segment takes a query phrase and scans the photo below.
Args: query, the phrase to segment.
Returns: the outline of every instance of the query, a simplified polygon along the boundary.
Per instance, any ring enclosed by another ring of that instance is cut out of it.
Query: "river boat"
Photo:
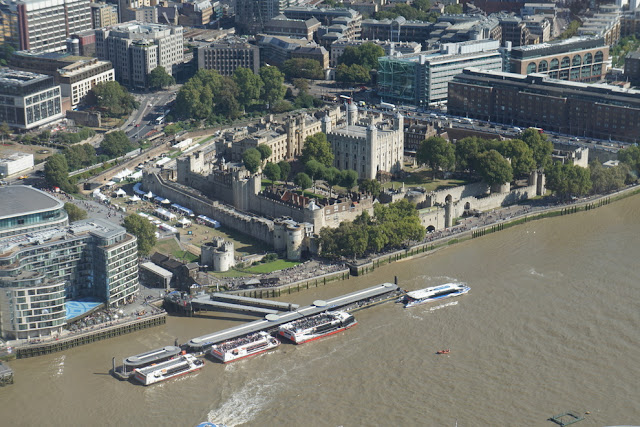
[[[409,292],[398,301],[404,303],[406,308],[411,307],[432,301],[458,296],[467,293],[470,289],[469,287],[461,283],[449,283],[438,286],[426,288],[425,289]]]
[[[328,311],[327,312],[293,321],[279,327],[279,335],[280,335],[292,341],[296,344],[300,344],[311,341],[343,331],[357,324],[355,318],[347,312],[341,311],[334,312]]]
[[[157,364],[141,368],[135,370],[134,378],[146,386],[162,381],[196,371],[202,368],[205,362],[190,354],[183,354],[176,358]]]
[[[444,350],[440,350],[435,353],[439,355],[445,354],[449,354],[450,353],[450,349],[442,349]]]
[[[228,363],[266,352],[279,346],[281,342],[266,332],[257,332],[259,333],[250,334],[246,336],[231,340],[212,346],[210,353],[211,356],[219,360],[223,363]]]

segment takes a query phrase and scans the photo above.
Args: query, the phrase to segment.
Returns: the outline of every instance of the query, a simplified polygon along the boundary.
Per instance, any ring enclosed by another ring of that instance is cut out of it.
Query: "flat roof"
[[[140,264],[140,267],[150,271],[160,276],[165,277],[172,277],[173,273],[159,266],[152,262],[145,262]]]
[[[59,200],[42,191],[29,186],[19,185],[0,186],[0,200],[9,201],[12,203],[0,203],[0,219],[59,209],[63,208],[64,204]]]

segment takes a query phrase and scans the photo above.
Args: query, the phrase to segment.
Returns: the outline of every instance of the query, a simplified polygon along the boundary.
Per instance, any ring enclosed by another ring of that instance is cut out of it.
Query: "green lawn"
[[[447,188],[455,187],[467,184],[473,181],[457,179],[434,179],[433,181],[431,171],[422,170],[417,172],[410,173],[404,180],[397,181],[393,181],[383,184],[383,188],[401,188],[403,183],[407,187],[420,187],[425,188],[426,191],[435,191]]]
[[[282,270],[299,264],[299,262],[295,262],[283,260],[278,259],[278,260],[262,264],[258,264],[243,270],[255,274],[270,273],[276,271]]]
[[[180,250],[173,251],[172,254],[176,259],[182,260],[188,262],[193,262],[199,260],[200,257],[188,251],[178,249]]]
[[[156,251],[162,253],[166,255],[170,255],[174,256],[177,260],[183,260],[187,262],[192,262],[198,260],[200,257],[188,251],[186,251],[181,249],[179,244],[174,238],[168,239],[158,240],[152,252]]]

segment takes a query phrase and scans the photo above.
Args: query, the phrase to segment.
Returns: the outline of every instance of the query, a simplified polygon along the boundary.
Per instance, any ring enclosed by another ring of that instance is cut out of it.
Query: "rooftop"
[[[0,187],[0,200],[11,201],[11,203],[0,203],[0,219],[35,213],[50,210],[60,209],[64,206],[62,202],[42,191],[29,186],[17,185],[6,186]]]
[[[11,87],[17,87],[25,85],[39,80],[44,80],[52,78],[47,75],[24,71],[20,71],[7,68],[0,68],[0,86]]]

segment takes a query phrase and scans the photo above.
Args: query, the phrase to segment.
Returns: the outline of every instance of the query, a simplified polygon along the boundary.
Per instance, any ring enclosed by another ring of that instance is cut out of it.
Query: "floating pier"
[[[210,295],[211,300],[236,304],[240,304],[271,309],[281,311],[292,311],[299,308],[299,304],[294,304],[283,302],[262,299],[230,294],[216,292]]]
[[[191,317],[195,311],[213,311],[245,314],[259,316],[260,317],[271,314],[276,314],[281,311],[290,311],[298,308],[298,305],[281,302],[221,293],[206,294],[193,297],[175,292],[164,296],[165,309],[181,313]]]
[[[204,352],[214,344],[236,338],[244,335],[261,331],[271,331],[283,324],[305,317],[314,315],[329,310],[342,309],[348,311],[360,309],[381,303],[396,298],[400,292],[398,285],[390,283],[382,284],[325,301],[321,300],[314,301],[312,305],[281,314],[267,314],[263,320],[258,320],[210,334],[191,339],[186,345],[187,351],[198,353]]]
[[[12,369],[8,366],[0,362],[0,386],[4,386],[6,385],[13,384],[14,380],[14,375]]]
[[[115,357],[113,360],[113,375],[120,379],[127,380],[136,368],[140,368],[164,361],[168,360],[180,354],[182,348],[175,346],[166,346],[161,348],[150,351],[126,358],[123,362],[122,366],[116,367],[115,364]]]

